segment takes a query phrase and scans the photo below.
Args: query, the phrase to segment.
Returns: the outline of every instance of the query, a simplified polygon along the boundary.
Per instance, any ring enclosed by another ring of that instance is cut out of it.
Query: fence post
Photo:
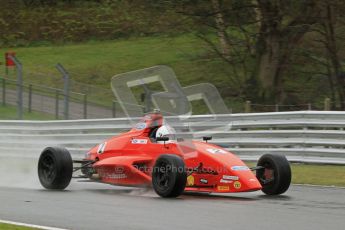
[[[311,103],[308,103],[308,110],[311,111],[312,109]]]
[[[2,80],[2,105],[5,106],[6,106],[6,80],[4,77]]]
[[[58,120],[59,118],[59,90],[56,90],[55,93],[55,119]]]
[[[59,63],[56,66],[56,67],[61,74],[63,75],[64,83],[64,119],[66,119],[66,121],[69,117],[69,95],[70,77],[68,73],[63,66]]]
[[[83,97],[83,103],[84,103],[83,108],[83,112],[84,116],[83,114],[84,119],[87,119],[87,94],[84,94]]]
[[[279,104],[276,104],[275,107],[275,111],[278,112],[279,112]]]
[[[324,109],[325,111],[329,111],[331,106],[331,102],[330,98],[325,98],[324,103]]]
[[[23,75],[22,66],[21,62],[14,56],[10,55],[7,57],[9,58],[14,62],[16,66],[17,78],[17,119],[22,120],[23,118]]]
[[[116,103],[114,100],[112,103],[112,115],[114,119],[116,116]]]
[[[29,92],[28,99],[28,112],[31,113],[32,111],[32,84],[30,84],[29,86],[29,90],[28,94]]]
[[[247,100],[245,103],[245,107],[244,105],[245,109],[245,111],[243,112],[248,113],[252,112],[251,111],[251,101]]]

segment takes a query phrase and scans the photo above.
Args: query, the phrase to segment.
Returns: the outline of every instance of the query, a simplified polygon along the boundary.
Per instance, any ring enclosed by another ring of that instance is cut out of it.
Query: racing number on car
[[[105,142],[101,144],[98,146],[97,152],[98,154],[102,154],[105,150],[105,148],[107,144],[107,142]]]

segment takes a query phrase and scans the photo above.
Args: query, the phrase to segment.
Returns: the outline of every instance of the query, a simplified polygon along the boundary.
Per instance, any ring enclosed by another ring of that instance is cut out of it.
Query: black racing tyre
[[[268,195],[278,195],[286,192],[290,185],[291,181],[291,170],[290,165],[288,161],[284,155],[264,154],[266,155],[261,156],[256,166],[261,166],[265,168],[256,170],[256,177],[260,182],[263,188],[262,189],[263,192]]]
[[[187,179],[187,175],[184,162],[182,158],[176,155],[172,154],[164,154],[159,157],[156,161],[153,169],[152,176],[152,184],[155,191],[158,195],[165,198],[176,197],[182,194],[185,188]]]
[[[39,159],[38,166],[38,175],[40,182],[43,187],[47,189],[62,190],[66,188],[69,184],[71,180],[73,172],[73,162],[70,154],[68,150],[64,148],[58,147],[46,147],[42,152]]]

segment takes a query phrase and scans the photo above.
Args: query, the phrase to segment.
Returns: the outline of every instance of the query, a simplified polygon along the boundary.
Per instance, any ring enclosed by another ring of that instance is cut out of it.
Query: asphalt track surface
[[[94,183],[79,183],[74,180],[66,191],[50,191],[42,189],[37,183],[22,187],[18,186],[10,187],[0,185],[0,219],[61,228],[74,229],[190,229],[282,229],[330,229],[344,229],[345,223],[345,188],[332,188],[304,186],[292,186],[285,196],[271,197],[264,196],[261,192],[219,195],[199,194],[187,194],[175,199],[166,199],[160,198],[150,189],[127,188]]]
[[[175,199],[164,199],[159,197],[150,189],[121,187],[95,183],[73,181],[66,191],[51,191],[45,190],[40,186],[37,176],[37,158],[2,157],[0,152],[0,219],[38,225],[70,229],[138,229],[199,230],[208,229],[255,230],[267,229],[290,230],[345,229],[345,188],[339,188],[307,186],[292,186],[285,195],[274,197],[269,197],[260,192],[229,194],[185,194]]]

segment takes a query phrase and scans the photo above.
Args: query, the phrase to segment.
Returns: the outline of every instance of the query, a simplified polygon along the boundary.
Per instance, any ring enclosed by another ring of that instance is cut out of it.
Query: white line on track
[[[329,185],[321,185],[305,184],[290,184],[293,185],[298,186],[313,187],[325,188],[340,189],[345,189],[345,187],[341,186]]]
[[[0,219],[0,223],[15,225],[20,226],[34,228],[46,230],[68,230],[66,229],[58,228],[45,226],[29,224],[19,222],[3,220]]]

